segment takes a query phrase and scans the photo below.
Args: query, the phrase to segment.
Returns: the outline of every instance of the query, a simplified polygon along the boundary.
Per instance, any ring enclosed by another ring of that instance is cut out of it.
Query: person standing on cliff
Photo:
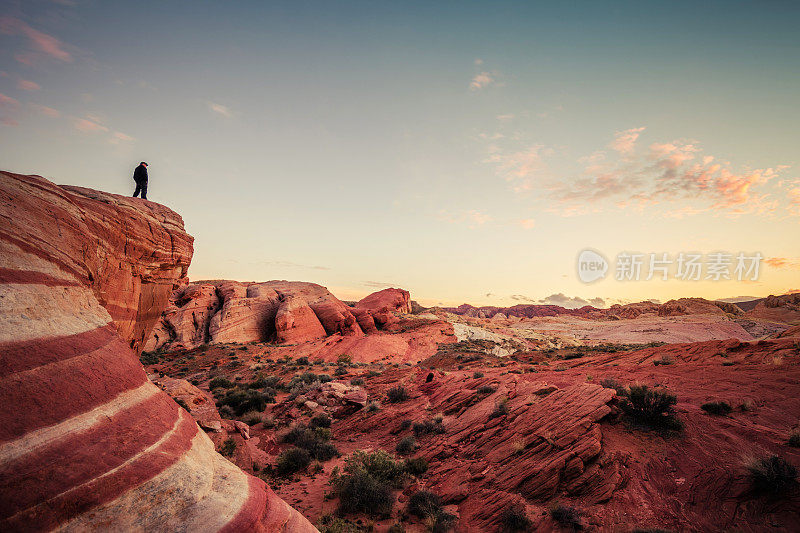
[[[146,200],[147,198],[148,175],[147,170],[147,162],[142,162],[134,169],[133,178],[136,184],[136,187],[132,197],[137,197],[141,191],[141,198]]]

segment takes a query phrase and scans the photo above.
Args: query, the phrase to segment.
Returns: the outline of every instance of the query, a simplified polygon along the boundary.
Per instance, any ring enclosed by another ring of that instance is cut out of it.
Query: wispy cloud
[[[15,108],[19,106],[20,102],[17,100],[4,94],[0,93],[0,107],[4,107],[8,108],[12,107]]]
[[[503,114],[497,115],[496,119],[502,122],[506,122],[511,120],[515,118],[514,114],[509,113],[507,114]]]
[[[135,140],[134,138],[124,133],[117,131],[112,133],[109,143],[117,145],[128,142],[131,142]]]
[[[470,84],[470,89],[474,91],[480,90],[486,87],[491,84],[495,81],[491,74],[487,72],[482,72],[477,74],[471,79]]]
[[[57,118],[61,116],[61,113],[56,109],[47,106],[36,104],[30,104],[31,108],[36,112],[42,115],[53,118]]]
[[[439,212],[439,219],[452,224],[460,224],[465,225],[469,228],[474,229],[490,222],[494,219],[489,215],[480,210],[474,209],[455,213],[456,214],[443,210]]]
[[[233,114],[232,110],[227,106],[217,103],[209,101],[207,103],[210,110],[214,113],[222,116],[228,118],[232,118]]]
[[[380,289],[397,287],[401,287],[401,285],[396,283],[385,282],[369,281],[364,281],[363,285],[370,288]]]
[[[35,91],[41,89],[41,86],[37,83],[29,80],[21,79],[17,82],[18,89],[26,91]]]
[[[94,117],[87,117],[83,118],[75,118],[73,124],[76,130],[86,133],[93,133],[108,132],[109,128],[101,123]]]
[[[13,116],[20,106],[20,102],[17,100],[4,94],[0,93],[0,124],[7,126],[18,126],[19,124],[17,120]]]
[[[800,269],[800,258],[794,257],[795,258],[779,257],[772,257],[764,260],[765,264],[773,268],[780,269],[792,269],[790,270]]]
[[[19,35],[25,37],[28,48],[15,54],[15,58],[20,62],[26,64],[32,64],[42,56],[46,56],[64,62],[73,62],[73,56],[59,39],[34,28],[18,18],[6,16],[0,18],[0,33],[8,35]]]
[[[778,180],[790,167],[784,165],[762,168],[735,169],[731,164],[705,153],[697,141],[680,139],[641,146],[640,140],[644,127],[617,132],[609,146],[611,151],[597,150],[574,161],[554,156],[565,155],[564,151],[535,144],[521,150],[503,148],[502,141],[493,140],[488,149],[489,154],[485,161],[496,165],[497,173],[507,181],[515,192],[538,190],[550,201],[546,209],[567,216],[599,211],[606,203],[621,209],[643,210],[664,204],[664,216],[680,218],[710,211],[733,217],[748,214],[772,216],[783,204],[790,214],[800,215],[800,186],[795,182],[781,180],[784,193],[781,199],[771,195],[765,186]],[[561,174],[551,169],[572,166],[577,162],[584,170],[571,174]]]
[[[645,127],[639,127],[618,132],[615,134],[615,138],[609,145],[610,148],[622,154],[628,154],[633,152],[636,142],[640,135],[645,129]]]
[[[535,220],[531,218],[527,218],[529,219],[523,219],[516,221],[516,224],[524,229],[533,229],[535,226]]]
[[[572,297],[568,296],[563,293],[555,293],[538,301],[539,304],[550,305],[555,305],[567,308],[577,308],[589,305],[589,301],[580,297]]]

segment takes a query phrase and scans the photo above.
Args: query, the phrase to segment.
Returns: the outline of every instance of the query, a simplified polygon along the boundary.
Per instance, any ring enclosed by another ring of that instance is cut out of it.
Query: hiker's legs
[[[142,189],[142,188],[141,184],[137,182],[135,190],[133,194],[133,197],[138,197],[139,194]]]
[[[141,198],[143,199],[147,199],[147,182],[143,182],[141,183],[137,182],[135,190],[133,194],[133,197],[137,197],[141,191]]]
[[[148,184],[147,182],[143,182],[141,186],[141,198],[146,200],[147,198],[147,190]]]

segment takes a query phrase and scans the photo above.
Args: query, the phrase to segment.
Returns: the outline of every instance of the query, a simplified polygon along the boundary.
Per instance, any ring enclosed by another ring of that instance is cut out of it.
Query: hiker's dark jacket
[[[134,181],[137,183],[146,183],[148,180],[147,168],[142,165],[138,165],[135,169],[133,176]]]

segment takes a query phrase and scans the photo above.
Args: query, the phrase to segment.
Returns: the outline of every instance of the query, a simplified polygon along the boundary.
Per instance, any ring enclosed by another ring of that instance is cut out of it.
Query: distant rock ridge
[[[175,287],[185,276],[192,254],[192,237],[185,232],[181,216],[156,203],[75,187],[60,187],[43,178],[2,172],[0,178],[0,399],[0,531],[315,531],[312,525],[258,479],[248,475],[215,452],[214,445],[186,411],[148,380],[136,354],[149,334]]]
[[[724,302],[707,300],[702,298],[682,298],[675,300],[671,300],[662,304],[646,301],[622,305],[616,304],[607,309],[602,309],[587,305],[579,308],[571,309],[556,305],[522,304],[506,307],[486,306],[476,307],[466,303],[454,308],[442,308],[447,312],[475,318],[493,318],[500,314],[502,318],[531,318],[566,315],[592,319],[603,319],[634,318],[640,315],[648,313],[660,316],[674,316],[694,314],[724,314],[739,315],[743,313],[736,305]]]
[[[302,343],[337,334],[342,336],[361,335],[374,333],[397,320],[394,313],[411,313],[409,292],[401,289],[390,288],[371,294],[351,307],[337,298],[324,287],[313,283],[293,281],[244,282],[225,280],[194,281],[178,289],[172,294],[165,309],[145,346],[147,350],[182,348],[190,349],[206,343],[276,342],[280,344]]]

